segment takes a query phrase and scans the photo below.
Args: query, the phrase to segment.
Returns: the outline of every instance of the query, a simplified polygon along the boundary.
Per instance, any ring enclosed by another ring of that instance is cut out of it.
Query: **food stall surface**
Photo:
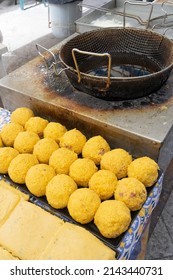
[[[172,157],[171,131],[172,123],[172,100],[170,84],[173,78],[171,75],[167,83],[159,92],[159,103],[155,95],[150,105],[147,98],[142,104],[135,102],[135,106],[127,102],[121,103],[118,109],[115,104],[108,105],[105,101],[99,101],[95,99],[95,106],[89,106],[83,100],[89,100],[89,105],[93,104],[93,99],[86,94],[73,90],[66,79],[66,89],[68,89],[68,94],[63,96],[64,89],[61,87],[59,92],[55,91],[53,80],[50,88],[48,90],[48,80],[52,79],[51,73],[47,75],[44,66],[40,57],[37,57],[35,60],[31,61],[2,79],[0,83],[1,98],[5,108],[12,110],[16,107],[28,103],[28,106],[33,105],[38,113],[46,104],[54,109],[52,113],[55,117],[56,113],[55,103],[59,105],[62,111],[65,107],[65,113],[66,117],[78,118],[89,121],[94,128],[98,121],[102,126],[102,132],[112,129],[122,137],[118,138],[121,143],[121,139],[128,139],[127,144],[130,148],[131,141],[137,141],[140,153],[142,146],[147,145],[142,153],[148,150],[149,155],[153,151],[153,157],[159,158],[162,168],[166,170],[166,175],[164,181],[162,194],[160,204],[164,204],[164,210],[162,205],[161,209],[163,212],[156,211],[155,217],[158,222],[151,235],[148,245],[146,259],[173,259],[173,243],[172,236],[173,230],[171,222],[173,210],[171,202],[173,198],[172,194],[168,186],[171,186],[171,179],[172,161],[168,169],[167,167]],[[162,100],[165,90],[169,93],[166,99]],[[26,86],[28,80],[29,82],[32,76],[32,83],[28,82],[29,86]],[[77,95],[80,99],[75,99]],[[63,74],[61,78],[65,78]],[[83,98],[80,98],[82,93]],[[49,112],[43,112],[46,114]],[[112,141],[115,139],[109,139]]]

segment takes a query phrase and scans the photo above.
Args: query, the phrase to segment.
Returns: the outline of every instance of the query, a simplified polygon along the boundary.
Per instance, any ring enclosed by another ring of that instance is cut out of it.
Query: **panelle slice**
[[[60,229],[64,222],[57,217],[47,212],[38,206],[26,201],[20,201],[4,224],[0,227],[0,244],[14,255],[20,259],[25,260],[37,260],[40,256],[42,252],[50,241],[53,235]]]
[[[41,260],[115,260],[116,254],[115,252],[103,243],[96,237],[88,231],[81,227],[67,222],[61,228],[54,237],[48,246],[40,257]]]

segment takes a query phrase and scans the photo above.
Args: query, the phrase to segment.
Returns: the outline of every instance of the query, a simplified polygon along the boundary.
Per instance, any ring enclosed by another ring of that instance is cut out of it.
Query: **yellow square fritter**
[[[115,260],[116,254],[112,249],[108,247],[101,241],[88,231],[82,227],[66,222],[57,233],[53,236],[51,241],[40,257],[41,260]]]
[[[42,252],[50,241],[55,232],[62,226],[64,222],[56,216],[52,215],[39,207],[27,201],[21,200],[14,209],[9,217],[6,221],[0,228],[0,245],[10,252],[14,255],[23,260],[34,260],[39,259]]]
[[[0,247],[0,260],[20,260],[18,258],[14,257],[11,253],[4,249],[5,248]]]
[[[24,194],[16,189],[10,186],[5,182],[4,181],[0,181],[0,225],[2,225],[4,221],[5,221],[21,199],[28,200],[29,198],[29,196]]]

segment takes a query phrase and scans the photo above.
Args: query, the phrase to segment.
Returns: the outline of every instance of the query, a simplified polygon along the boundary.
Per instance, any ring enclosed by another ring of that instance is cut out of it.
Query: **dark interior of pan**
[[[155,32],[148,30],[133,28],[103,28],[80,34],[68,41],[61,47],[60,54],[60,59],[64,67],[67,67],[66,74],[73,86],[79,90],[99,98],[107,100],[123,100],[139,98],[150,94],[157,91],[164,83],[168,78],[172,69],[173,63],[173,42],[165,36]],[[104,54],[102,57],[96,54]],[[112,58],[110,60],[107,54]],[[109,63],[111,64],[109,72]]]

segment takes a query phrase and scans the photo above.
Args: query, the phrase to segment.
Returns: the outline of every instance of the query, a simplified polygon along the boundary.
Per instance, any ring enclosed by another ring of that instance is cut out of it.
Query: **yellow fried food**
[[[67,130],[66,127],[59,123],[55,122],[49,122],[45,129],[44,128],[43,136],[46,138],[50,138],[54,140],[58,143],[59,143],[60,139],[64,134]]]
[[[38,260],[41,255],[55,234],[64,224],[63,220],[49,213],[33,203],[27,201],[21,200],[16,206],[11,213],[8,218],[5,222],[0,228],[0,244],[15,256],[22,260]]]
[[[9,217],[11,213],[19,202],[20,202],[21,199],[23,199],[19,193],[19,192],[21,192],[7,184],[6,182],[1,180],[0,183],[0,227]]]
[[[32,166],[28,171],[25,178],[25,183],[29,191],[33,194],[38,197],[44,196],[46,192],[46,187],[49,182],[56,174],[53,168],[50,166],[46,164],[37,164],[33,166]]]
[[[93,175],[89,181],[89,188],[96,192],[99,196],[101,200],[105,200],[111,198],[114,194],[114,192],[116,188],[117,182],[117,178],[115,174],[109,170],[100,170],[93,174]]]
[[[20,153],[17,150],[11,147],[1,147],[0,150],[0,173],[4,174],[8,173],[8,169],[10,162],[11,164],[12,159],[13,159]]]
[[[146,156],[135,159],[129,166],[128,169],[128,177],[132,177],[136,178],[140,181],[146,186],[144,187],[149,187],[153,185],[156,181],[158,177],[158,173],[159,167],[157,163],[152,159]]]
[[[23,126],[19,125],[21,124],[13,123],[7,123],[9,124],[5,124],[2,128],[0,133],[2,141],[3,141],[4,146],[6,146],[13,147],[14,141],[19,132],[22,132],[23,130]]]
[[[48,164],[49,162],[50,157],[54,151],[56,151],[59,147],[59,146],[56,141],[50,138],[42,138],[44,139],[40,139],[35,145],[33,151],[33,153],[37,158],[40,163],[43,163]]]
[[[39,137],[42,137],[43,136],[43,132],[48,123],[48,119],[47,121],[46,119],[36,116],[34,117],[29,118],[29,119],[25,124],[25,130],[31,131],[39,135]]]
[[[82,224],[86,224],[92,221],[97,210],[101,202],[101,201],[98,195],[92,190],[88,188],[82,188],[78,189],[72,193],[69,199],[67,207],[70,215],[74,220]]]
[[[110,151],[110,147],[106,140],[101,136],[99,135],[97,136],[91,137],[85,144],[82,151],[82,155],[84,158],[88,158],[93,160],[97,165],[100,164],[100,161],[102,157],[105,153],[106,152]]]
[[[115,238],[117,237],[127,230],[130,224],[131,220],[131,214],[129,209],[125,204],[124,202],[115,200],[106,200],[101,203],[94,217],[94,222],[100,232],[104,237],[109,238]]]
[[[98,169],[93,161],[89,159],[85,158],[78,158],[78,159],[74,161],[71,165],[69,170],[69,174],[74,180],[77,184],[79,186],[84,187],[88,187],[88,185],[89,181],[92,176]]]
[[[77,188],[77,186],[73,179],[67,175],[63,174],[58,174],[50,180],[51,181],[47,184],[46,191],[46,197],[48,202],[52,207],[57,209],[61,209],[66,207],[70,196]]]
[[[35,165],[39,163],[35,156],[32,154],[19,154],[10,162],[8,170],[8,174],[12,181],[16,183],[23,184],[25,183],[25,178],[28,171],[31,167],[31,166]]]
[[[55,170],[57,174],[64,174],[68,175],[69,173],[69,169],[71,165],[78,157],[76,153],[66,148],[59,148],[58,150],[54,151],[50,157],[49,161],[49,165],[53,167]]]
[[[60,140],[60,147],[62,147],[67,148],[73,151],[78,154],[80,154],[82,151],[83,147],[86,142],[86,138],[84,134],[83,134],[78,130],[75,128],[76,129],[72,129],[64,133]]]
[[[127,169],[129,165],[132,161],[132,157],[126,150],[119,148],[106,152],[102,157],[100,164],[101,169],[104,169],[112,171],[116,175],[118,179],[120,179],[127,176]]]
[[[12,197],[13,195],[18,197],[17,201],[22,200],[20,199],[24,200],[23,199],[27,201],[29,200],[29,195],[24,193],[25,192],[20,191],[19,189],[14,187],[12,183],[11,185],[9,181],[8,184],[5,179],[5,178],[0,181],[0,189],[2,192],[2,189],[6,191],[4,192],[8,191],[8,195],[7,193],[5,196],[5,201],[3,199],[2,194],[1,198],[2,198],[1,202],[2,202],[1,206],[2,208],[5,207],[5,203],[6,205],[7,206],[8,204],[8,209],[6,210],[10,210],[10,207],[9,206],[11,202],[10,196]],[[7,205],[6,202],[4,202],[7,200]],[[0,211],[2,215],[3,211],[2,212]]]
[[[12,255],[12,254],[2,247],[0,247],[0,260],[20,260]]]
[[[114,250],[110,248],[106,245],[100,240],[86,229],[80,226],[75,225],[71,223],[66,222],[56,233],[52,238],[45,250],[43,250],[40,260],[116,260],[116,254]]]
[[[34,113],[33,112],[30,108],[24,107],[20,107],[16,109],[11,113],[11,122],[20,124],[21,125],[24,127],[25,123],[30,119],[28,118],[34,117]]]
[[[1,136],[0,137],[0,147],[3,147],[3,144]]]
[[[128,208],[132,211],[140,210],[147,197],[147,193],[146,188],[143,183],[141,183],[138,179],[134,178],[124,178],[120,180],[119,180],[117,184],[116,191],[115,189],[114,195],[115,199],[121,201],[125,203]]]
[[[18,153],[32,153],[34,148],[34,146],[40,139],[38,135],[38,134],[35,133],[30,131],[22,131],[24,132],[19,132],[14,141],[14,148],[20,152]]]

